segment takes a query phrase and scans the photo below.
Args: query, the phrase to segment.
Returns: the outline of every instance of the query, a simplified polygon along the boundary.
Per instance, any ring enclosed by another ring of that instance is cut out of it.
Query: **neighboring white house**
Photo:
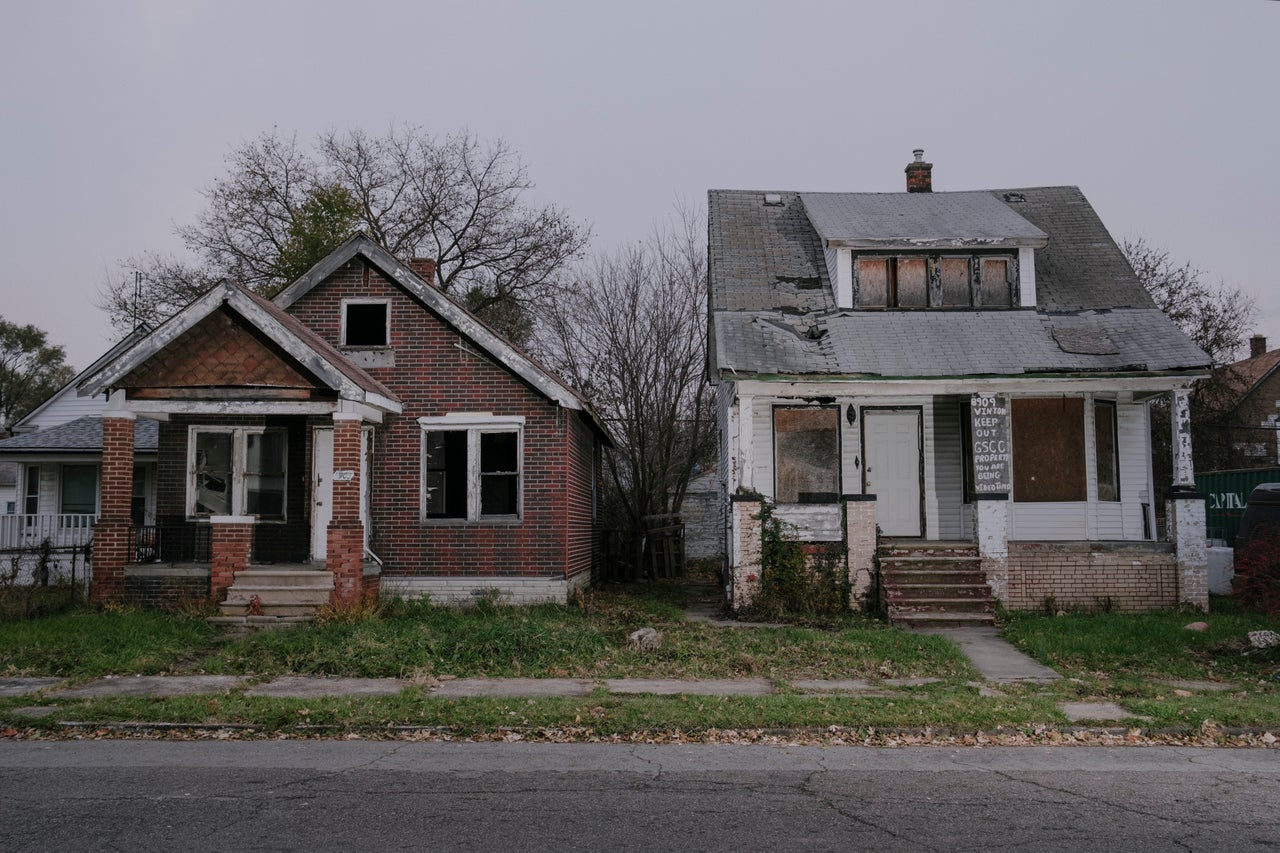
[[[101,358],[14,425],[15,436],[0,441],[0,464],[13,464],[15,473],[12,494],[0,506],[0,550],[33,545],[47,539],[54,547],[67,548],[89,543],[100,504],[100,477],[102,442],[102,413],[106,407],[106,396],[88,397],[77,396],[76,383],[102,362]],[[134,516],[138,524],[154,524],[157,423],[139,420],[135,429],[136,455]],[[103,356],[103,360],[119,350],[123,342]]]
[[[797,539],[813,543],[845,541],[855,598],[904,596],[902,611],[953,608],[976,590],[943,584],[938,572],[912,574],[930,550],[957,572],[974,570],[993,595],[1012,607],[1103,606],[1138,609],[1186,602],[1208,605],[1203,582],[1203,512],[1195,533],[1194,500],[1179,500],[1179,546],[1156,544],[1148,403],[1158,396],[1173,396],[1178,457],[1175,495],[1194,492],[1186,410],[1189,384],[1207,372],[1208,358],[1155,306],[1083,194],[1075,186],[933,193],[930,166],[917,152],[904,193],[712,191],[709,195],[709,379],[718,386],[721,459],[733,604],[749,604],[760,581],[758,501],[770,499]]]

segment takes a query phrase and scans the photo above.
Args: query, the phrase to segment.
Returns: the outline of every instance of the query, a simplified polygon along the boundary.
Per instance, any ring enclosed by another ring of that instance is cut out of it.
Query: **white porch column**
[[[740,395],[738,401],[738,440],[739,462],[739,482],[740,488],[748,492],[755,492],[754,477],[754,419],[753,415],[754,397],[747,395]]]
[[[1172,483],[1173,491],[1194,491],[1195,487],[1190,418],[1189,388],[1176,388],[1171,391],[1172,445],[1173,454],[1172,465],[1173,479]]]
[[[1166,509],[1169,537],[1175,546],[1178,570],[1178,601],[1204,610],[1208,610],[1208,578],[1206,512],[1204,495],[1197,493],[1195,488],[1190,419],[1189,389],[1176,387],[1171,393],[1171,406],[1173,457],[1173,480]]]

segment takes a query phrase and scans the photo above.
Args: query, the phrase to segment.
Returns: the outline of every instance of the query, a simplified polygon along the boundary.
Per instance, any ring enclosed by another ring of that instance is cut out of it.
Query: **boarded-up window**
[[[942,287],[942,307],[969,307],[971,303],[970,282],[970,259],[966,257],[944,257],[939,260],[939,264]]]
[[[833,406],[800,408],[778,407],[774,409],[776,487],[775,496],[778,503],[836,503],[839,498],[839,455],[838,408]]]
[[[1116,405],[1111,402],[1099,401],[1094,404],[1095,428],[1095,448],[1097,479],[1098,501],[1119,501],[1118,457],[1116,435]]]
[[[1025,502],[1073,502],[1086,500],[1084,413],[1083,400],[1079,398],[1025,398],[1011,400],[1013,455],[1014,500]]]
[[[889,289],[888,258],[859,258],[857,264],[857,307],[887,307],[889,303]]]
[[[928,303],[928,293],[926,263],[923,258],[897,258],[897,274],[896,303],[898,307],[909,308],[925,308]]]
[[[1008,259],[994,258],[983,258],[982,262],[981,281],[981,307],[1011,307],[1012,299],[1010,279],[1010,265]]]

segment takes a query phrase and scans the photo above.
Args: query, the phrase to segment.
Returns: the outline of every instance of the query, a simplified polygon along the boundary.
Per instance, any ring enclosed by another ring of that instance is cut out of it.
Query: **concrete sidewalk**
[[[1062,678],[1057,672],[1039,663],[1029,656],[1017,650],[1011,643],[999,636],[998,629],[987,627],[969,627],[965,628],[938,628],[919,631],[923,633],[941,636],[956,643],[986,681],[1002,684],[1023,683],[1048,683]]]

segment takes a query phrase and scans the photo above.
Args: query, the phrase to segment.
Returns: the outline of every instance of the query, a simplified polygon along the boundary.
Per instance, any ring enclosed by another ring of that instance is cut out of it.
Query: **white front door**
[[[865,493],[876,495],[877,521],[885,536],[918,537],[922,535],[921,482],[920,409],[904,410],[863,410]]]
[[[328,428],[314,429],[313,466],[312,546],[311,550],[313,560],[322,561],[327,557],[327,528],[331,519],[332,509],[333,435],[333,430]]]

